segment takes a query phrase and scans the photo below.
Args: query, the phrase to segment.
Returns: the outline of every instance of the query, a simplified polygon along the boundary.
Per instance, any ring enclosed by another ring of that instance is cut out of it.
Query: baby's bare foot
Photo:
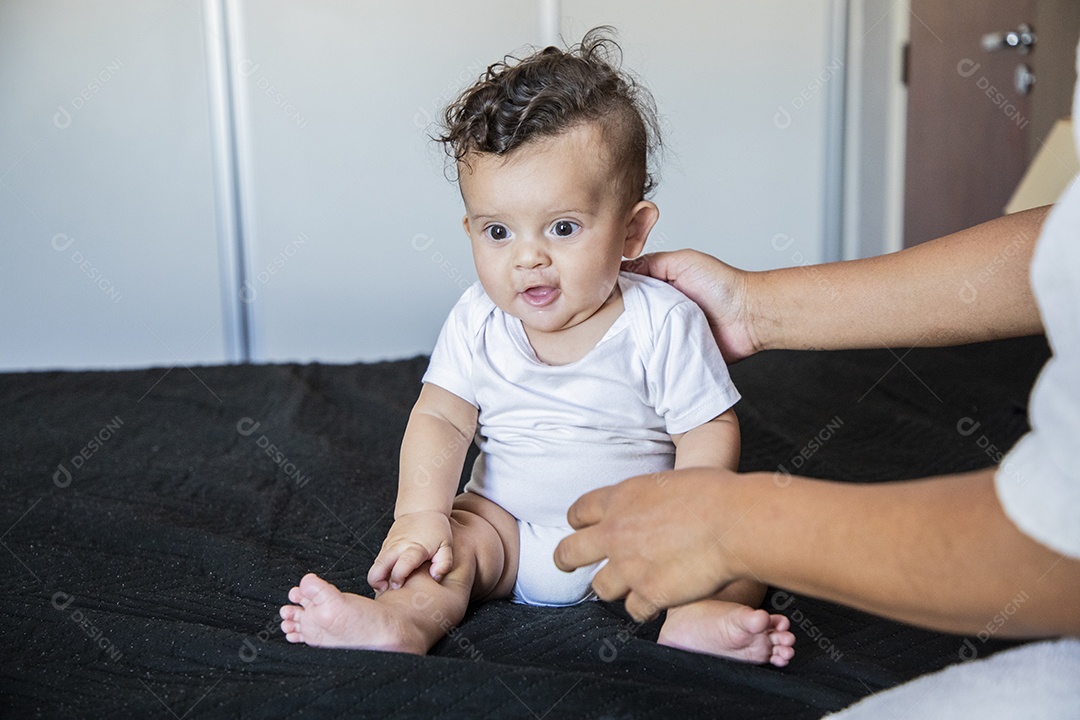
[[[395,606],[350,593],[343,593],[333,585],[313,574],[306,574],[297,587],[292,587],[288,596],[295,605],[285,605],[280,610],[281,628],[289,642],[307,644],[315,647],[360,648],[425,654],[428,647],[420,633],[402,617]]]
[[[670,611],[658,637],[658,643],[685,650],[715,655],[752,663],[770,663],[779,667],[786,666],[794,655],[795,636],[789,631],[790,621],[783,615],[770,614],[764,610],[751,608],[745,605],[717,600],[703,600]]]

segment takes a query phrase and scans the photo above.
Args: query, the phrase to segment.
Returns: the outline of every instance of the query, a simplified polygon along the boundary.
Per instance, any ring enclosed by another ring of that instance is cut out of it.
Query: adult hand
[[[656,616],[660,610],[709,597],[740,576],[731,567],[744,569],[721,540],[729,524],[727,504],[720,495],[738,476],[728,470],[693,468],[636,477],[583,495],[568,509],[569,524],[579,531],[564,539],[555,549],[555,564],[565,572],[607,558],[608,562],[595,576],[592,587],[601,599],[612,600],[626,596],[626,610],[639,622]]]
[[[705,313],[715,338],[725,360],[730,364],[754,354],[761,348],[753,334],[746,290],[746,272],[735,268],[709,255],[693,250],[651,253],[623,263],[624,270],[650,276],[670,283],[700,306]]]

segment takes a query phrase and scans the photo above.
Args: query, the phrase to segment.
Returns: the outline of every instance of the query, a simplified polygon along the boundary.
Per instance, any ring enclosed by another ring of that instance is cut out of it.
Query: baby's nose
[[[550,258],[540,242],[525,240],[520,242],[516,243],[515,252],[515,266],[522,269],[532,269],[545,266],[550,264]]]

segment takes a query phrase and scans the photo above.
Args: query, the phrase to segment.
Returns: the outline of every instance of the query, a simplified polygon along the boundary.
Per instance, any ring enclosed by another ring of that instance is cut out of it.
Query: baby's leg
[[[430,577],[427,562],[411,574],[400,588],[383,592],[374,599],[342,591],[314,574],[308,574],[288,593],[291,604],[281,607],[281,628],[290,642],[302,642],[313,646],[375,649],[423,654],[464,616],[470,599],[487,599],[508,596],[512,589],[517,566],[517,524],[515,519],[499,506],[474,494],[467,493],[456,498],[451,520],[453,535],[453,568],[439,583]]]
[[[712,598],[669,609],[658,639],[658,643],[690,651],[716,655],[753,663],[769,663],[781,667],[786,665],[794,655],[794,635],[789,631],[790,621],[784,615],[770,614],[762,609],[755,609],[763,599],[765,587],[757,582],[739,581]]]

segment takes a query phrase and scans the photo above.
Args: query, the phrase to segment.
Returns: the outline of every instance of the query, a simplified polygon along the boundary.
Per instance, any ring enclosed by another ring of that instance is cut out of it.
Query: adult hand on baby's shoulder
[[[754,338],[750,312],[748,307],[747,280],[748,273],[733,267],[705,253],[689,249],[675,251],[651,253],[623,263],[623,270],[653,277],[671,284],[699,305],[705,313],[717,343],[726,362],[732,363],[754,354],[759,348]]]
[[[661,610],[710,596],[737,578],[726,557],[727,546],[717,540],[725,521],[717,510],[725,505],[720,493],[732,472],[713,468],[694,468],[636,477],[583,495],[568,511],[568,521],[579,531],[562,540],[555,552],[555,565],[567,571],[607,558],[608,562],[593,579],[593,588],[601,599],[610,600],[626,597],[626,610],[639,622],[656,616]]]
[[[399,588],[414,571],[426,562],[431,561],[429,573],[438,582],[452,569],[452,534],[449,516],[439,511],[422,511],[402,515],[395,520],[368,574],[368,583],[378,592]]]

